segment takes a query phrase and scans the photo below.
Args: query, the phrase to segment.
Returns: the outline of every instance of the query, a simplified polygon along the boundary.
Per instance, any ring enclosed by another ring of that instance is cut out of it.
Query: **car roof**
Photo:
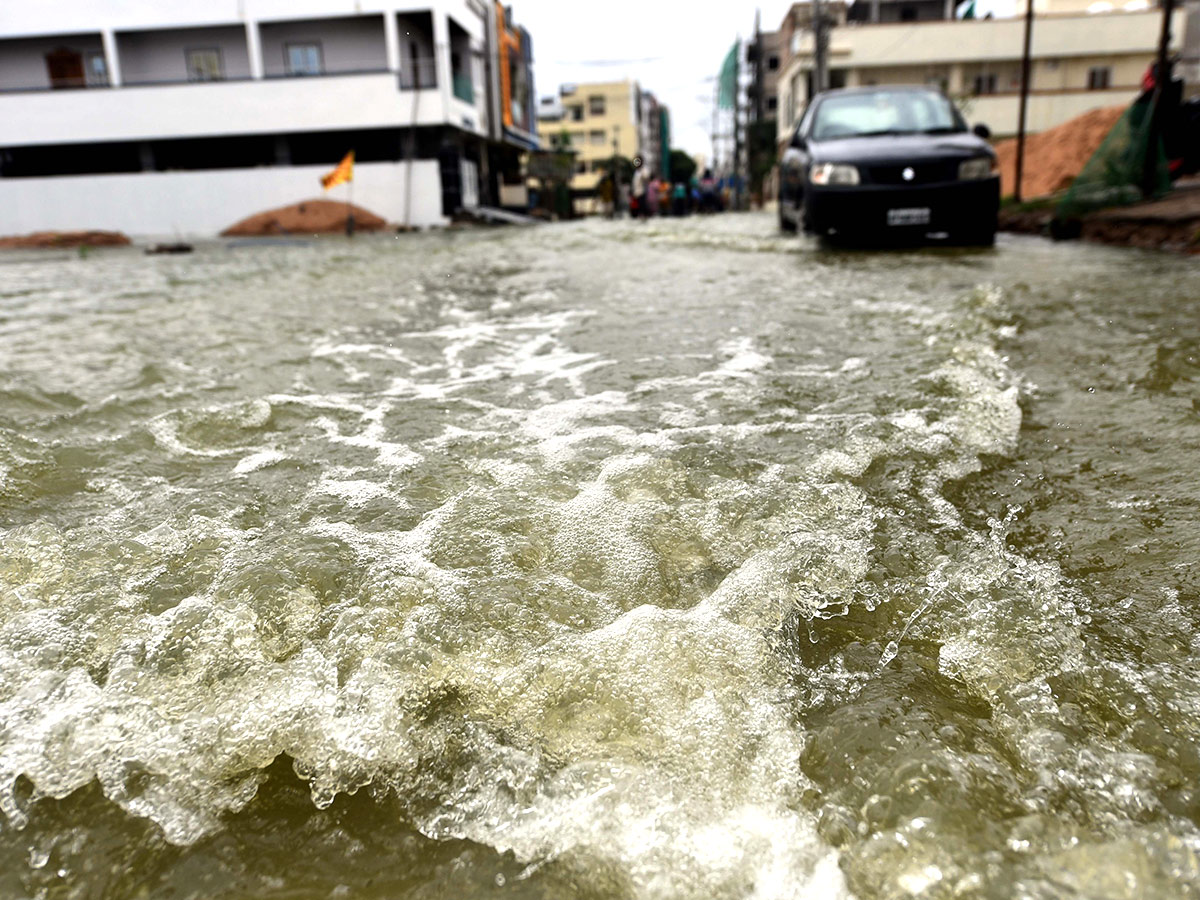
[[[879,92],[926,92],[942,94],[941,90],[935,86],[915,84],[901,84],[897,85],[873,85],[848,87],[828,89],[814,96],[813,100],[832,95],[851,94]]]

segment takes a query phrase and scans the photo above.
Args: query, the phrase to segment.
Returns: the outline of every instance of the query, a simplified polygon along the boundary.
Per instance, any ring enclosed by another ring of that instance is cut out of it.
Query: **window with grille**
[[[196,48],[185,51],[188,81],[211,81],[222,80],[224,76],[222,58],[219,48]]]
[[[321,46],[317,41],[309,43],[288,43],[285,48],[285,55],[288,74],[293,76],[322,75],[323,69]]]
[[[973,94],[978,95],[992,94],[996,93],[996,75],[993,73],[976,75],[973,81]]]
[[[89,51],[85,56],[85,70],[86,82],[88,86],[107,86],[109,82],[106,57],[102,51]]]
[[[1089,90],[1104,90],[1111,87],[1111,77],[1112,71],[1111,67],[1105,66],[1089,67],[1087,85]]]

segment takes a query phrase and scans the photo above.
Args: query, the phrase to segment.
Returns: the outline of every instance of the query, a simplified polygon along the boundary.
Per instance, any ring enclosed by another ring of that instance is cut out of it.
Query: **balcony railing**
[[[39,79],[32,74],[26,80],[19,77],[0,80],[0,94],[110,87],[106,74],[95,73],[81,76],[59,76],[50,84],[38,83]],[[414,59],[403,59],[399,73],[399,87],[403,90],[433,89],[438,86],[436,59],[432,56]],[[147,87],[183,84],[216,84],[257,80],[248,75],[222,76],[216,77],[198,78],[187,75],[162,78],[155,78],[134,75],[123,80],[123,87]],[[455,75],[452,80],[453,94],[466,103],[474,103],[474,86],[470,75]],[[314,77],[333,77],[377,74],[387,72],[387,68],[358,68],[339,70],[327,70]],[[263,76],[263,80],[282,80],[301,77],[291,73],[272,73]]]
[[[460,100],[469,104],[474,104],[474,87],[472,77],[468,74],[455,74],[453,77],[453,95]]]
[[[437,87],[436,60],[432,57],[427,58],[407,59],[402,60],[399,76],[400,88],[404,90],[416,90]]]

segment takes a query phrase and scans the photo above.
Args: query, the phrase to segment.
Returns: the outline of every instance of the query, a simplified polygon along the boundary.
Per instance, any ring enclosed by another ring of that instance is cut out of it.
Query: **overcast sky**
[[[673,145],[710,158],[713,84],[724,56],[736,38],[748,39],[753,35],[756,4],[737,0],[609,0],[601,4],[578,5],[570,0],[511,0],[515,21],[525,27],[532,36],[535,60],[534,74],[538,96],[556,95],[560,84],[633,78],[671,108]],[[792,0],[761,0],[758,7],[764,32],[778,29]],[[979,12],[994,8],[997,15],[1005,15],[1004,7],[1011,7],[1013,0],[978,0]]]
[[[671,108],[672,145],[711,156],[710,134],[714,81],[724,56],[736,38],[748,39],[754,30],[755,4],[742,2],[694,2],[690,0],[609,0],[601,4],[578,5],[570,0],[512,0],[514,19],[531,33],[534,52],[534,74],[538,96],[556,95],[560,84],[633,78]],[[764,32],[777,29],[792,0],[764,0],[759,4]]]

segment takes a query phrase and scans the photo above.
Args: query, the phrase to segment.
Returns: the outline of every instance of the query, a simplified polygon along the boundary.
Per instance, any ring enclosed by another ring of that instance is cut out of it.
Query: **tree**
[[[623,184],[628,184],[632,182],[635,167],[633,161],[623,156],[617,156],[617,170],[619,181]],[[595,163],[596,169],[603,172],[608,173],[612,167],[612,157],[598,159]]]
[[[671,149],[669,159],[669,173],[671,181],[677,183],[681,182],[686,183],[690,182],[697,169],[697,165],[690,155],[680,149]]]

